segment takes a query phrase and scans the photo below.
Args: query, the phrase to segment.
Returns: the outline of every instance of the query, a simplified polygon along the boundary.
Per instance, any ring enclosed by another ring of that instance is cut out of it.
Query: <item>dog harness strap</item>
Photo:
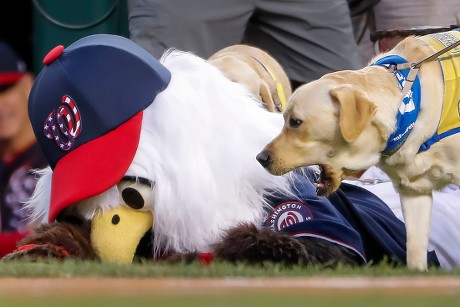
[[[388,137],[386,148],[382,151],[382,155],[386,156],[390,156],[402,146],[413,128],[420,109],[420,101],[421,95],[420,82],[417,75],[418,69],[413,68],[407,60],[397,55],[389,55],[378,60],[370,65],[378,65],[386,68],[389,72],[393,73],[397,81],[402,92],[403,98],[397,115],[395,131]]]
[[[403,87],[402,92],[403,97],[405,96],[412,87],[414,82],[417,77],[419,70],[419,68],[413,67],[411,67],[407,76]]]
[[[286,107],[286,100],[284,92],[284,90],[281,84],[277,79],[275,75],[268,66],[265,65],[255,57],[251,56],[255,61],[259,63],[270,76],[275,81],[277,94],[280,101],[280,105],[275,103],[275,106],[279,112],[282,112]]]
[[[407,92],[411,89],[414,81],[418,74],[419,68],[420,67],[416,67],[413,63],[405,62],[407,63],[402,63],[396,64],[389,66],[385,66],[389,72],[395,73],[396,71],[407,70],[405,69],[410,69],[407,77],[406,78],[402,91],[403,98],[405,96]]]
[[[406,97],[417,77],[421,64],[437,59],[441,67],[444,80],[444,95],[442,113],[437,131],[425,142],[420,146],[419,153],[429,149],[435,143],[443,138],[460,132],[460,86],[457,86],[460,80],[460,28],[446,33],[435,33],[417,38],[423,41],[435,51],[433,54],[415,63],[390,63],[383,61],[386,57],[379,60],[372,65],[381,64],[389,71],[393,73],[410,69],[406,77],[402,90],[403,97]],[[389,156],[399,149],[403,142],[399,145],[389,152],[387,147],[381,154]]]
[[[388,56],[378,60],[373,65],[382,65],[395,75],[402,88],[403,97],[405,98],[409,95],[414,83],[419,82],[417,77],[420,66],[424,63],[437,59],[442,71],[444,82],[444,97],[441,117],[438,126],[437,131],[425,142],[420,147],[419,152],[426,151],[435,143],[443,138],[460,132],[460,86],[456,85],[460,83],[460,28],[447,32],[430,34],[417,38],[424,42],[434,50],[433,54],[415,63],[408,63],[405,59],[403,63],[400,62],[401,57],[394,55]],[[400,134],[395,135],[396,132],[401,131],[399,121],[400,114],[398,114],[397,123],[397,129],[389,138],[386,149],[381,154],[389,157],[401,147],[408,135],[405,131],[405,138],[394,147],[391,143],[392,139],[398,138]],[[405,77],[405,80],[401,81],[398,75],[398,71],[402,72],[409,70]],[[400,58],[396,62],[394,58]],[[420,106],[420,100],[418,100],[418,106]]]

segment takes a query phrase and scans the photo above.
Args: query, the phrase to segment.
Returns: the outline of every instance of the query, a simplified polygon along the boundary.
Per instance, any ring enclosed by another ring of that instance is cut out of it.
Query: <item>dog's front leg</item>
[[[427,270],[427,256],[429,236],[431,221],[432,199],[432,194],[424,195],[408,194],[400,193],[402,209],[405,222],[407,241],[407,264],[408,268],[423,271]]]

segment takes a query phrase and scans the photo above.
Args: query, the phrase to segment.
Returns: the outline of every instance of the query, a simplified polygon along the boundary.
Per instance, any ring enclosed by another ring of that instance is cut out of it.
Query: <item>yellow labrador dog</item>
[[[291,96],[292,92],[291,86],[287,75],[279,63],[270,55],[266,52],[258,48],[246,45],[236,44],[220,50],[211,56],[208,61],[222,71],[226,77],[235,82],[245,85],[256,98],[264,102],[268,110],[272,112],[281,112],[285,109],[287,99]]]
[[[318,185],[318,194],[328,195],[338,187],[342,178],[374,165],[380,166],[391,178],[400,195],[407,232],[407,264],[410,269],[427,270],[427,251],[431,219],[432,191],[443,187],[450,183],[460,185],[460,121],[459,111],[460,95],[460,29],[417,37],[408,37],[388,52],[376,56],[367,67],[354,71],[341,71],[327,74],[315,81],[302,85],[291,96],[284,114],[285,123],[281,133],[264,148],[257,156],[258,161],[272,174],[281,175],[297,167],[316,164],[322,166],[324,175]]]

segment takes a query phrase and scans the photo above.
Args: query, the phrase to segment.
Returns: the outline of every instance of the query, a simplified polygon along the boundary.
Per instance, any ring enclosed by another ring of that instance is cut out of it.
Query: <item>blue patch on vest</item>
[[[386,155],[390,155],[399,149],[407,138],[414,125],[419,113],[420,109],[421,91],[419,79],[417,75],[410,90],[409,89],[403,98],[396,119],[396,130],[392,133],[387,141],[386,147],[382,153]],[[408,61],[401,57],[396,55],[392,55],[381,58],[371,65],[379,65],[388,68],[397,64],[408,63]],[[399,70],[393,72],[399,84],[401,90],[403,88],[410,70],[408,67],[407,69]]]

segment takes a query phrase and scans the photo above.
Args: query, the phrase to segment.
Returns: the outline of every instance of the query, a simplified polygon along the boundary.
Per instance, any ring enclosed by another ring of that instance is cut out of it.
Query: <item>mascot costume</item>
[[[335,201],[317,196],[313,182],[317,179],[317,172],[310,168],[300,169],[283,176],[272,176],[255,159],[258,152],[278,134],[283,124],[282,114],[269,112],[241,85],[228,80],[220,70],[201,58],[186,52],[170,49],[158,61],[131,40],[116,35],[98,34],[82,38],[66,48],[58,46],[45,57],[43,70],[37,77],[29,98],[29,114],[37,139],[49,162],[49,167],[40,171],[37,187],[27,206],[33,231],[7,259],[17,259],[21,256],[90,259],[129,264],[139,257],[172,261],[192,259],[213,253],[216,259],[257,263],[268,260],[296,264],[363,264],[368,261],[377,262],[386,256],[405,262],[404,226],[379,199],[373,199],[374,205],[359,200],[368,196],[357,193],[360,187],[348,186],[348,197],[334,193]]]

